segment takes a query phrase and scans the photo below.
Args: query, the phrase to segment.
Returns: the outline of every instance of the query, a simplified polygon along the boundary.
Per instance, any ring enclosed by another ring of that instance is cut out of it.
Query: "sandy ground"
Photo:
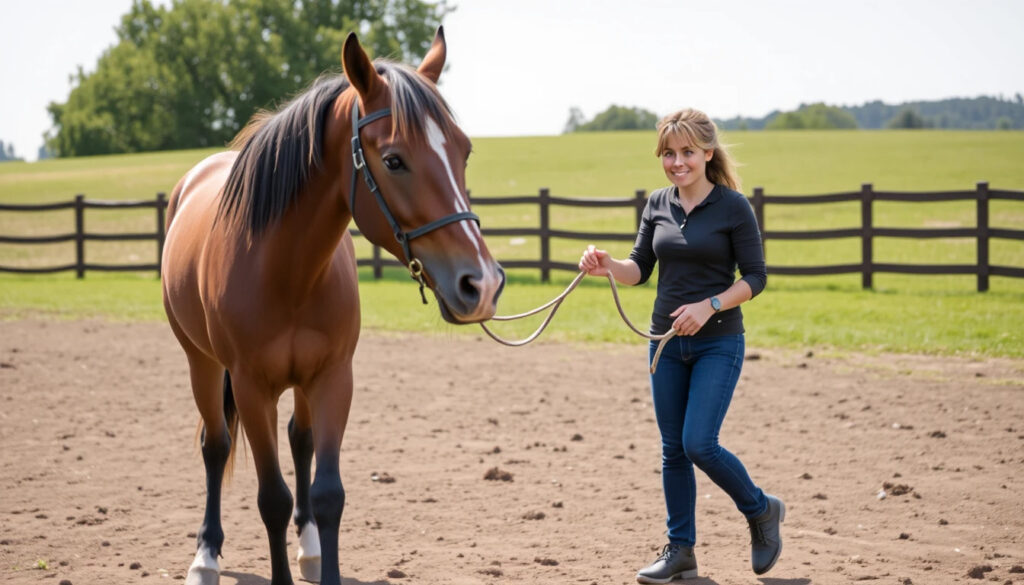
[[[341,459],[348,500],[342,526],[341,559],[345,585],[552,583],[628,584],[664,543],[659,444],[645,373],[645,345],[586,347],[544,343],[513,350],[480,338],[381,334],[364,332],[356,362],[356,397]],[[849,355],[759,349],[753,346],[722,434],[722,444],[739,455],[759,485],[787,502],[783,556],[774,570],[760,579],[750,571],[747,525],[723,492],[698,473],[698,579],[688,583],[801,585],[871,581],[889,584],[1024,583],[1024,361]],[[183,356],[165,325],[82,322],[0,321],[0,583],[94,584],[181,581],[192,557],[203,506],[203,465],[194,441],[196,420]],[[269,564],[252,463],[241,457],[224,501],[225,542],[222,584],[268,584]],[[280,401],[282,428],[291,411],[290,391]],[[511,475],[511,481],[484,479],[493,467]],[[286,443],[281,444],[283,469],[293,479]]]

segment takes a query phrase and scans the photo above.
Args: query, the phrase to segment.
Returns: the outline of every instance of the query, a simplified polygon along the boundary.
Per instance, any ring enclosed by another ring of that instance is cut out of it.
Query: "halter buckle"
[[[361,170],[365,165],[365,160],[361,146],[361,143],[358,137],[353,137],[352,141],[352,153],[353,163],[356,170]]]

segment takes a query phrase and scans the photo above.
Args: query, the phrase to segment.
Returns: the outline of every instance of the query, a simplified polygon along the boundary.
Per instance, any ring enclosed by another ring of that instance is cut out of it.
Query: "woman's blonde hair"
[[[655,155],[660,157],[667,148],[669,139],[676,136],[684,142],[702,150],[713,150],[713,156],[706,166],[706,176],[713,184],[720,184],[737,191],[741,188],[741,181],[736,169],[736,164],[728,152],[726,145],[719,144],[717,127],[705,113],[691,108],[687,108],[665,116],[657,123],[658,139]]]

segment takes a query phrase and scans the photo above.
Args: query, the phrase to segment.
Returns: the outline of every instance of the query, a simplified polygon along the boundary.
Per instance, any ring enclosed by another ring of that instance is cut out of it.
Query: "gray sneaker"
[[[637,583],[647,584],[664,584],[669,583],[675,579],[689,579],[697,577],[698,573],[696,560],[692,548],[677,544],[669,543],[663,547],[661,554],[652,564],[640,570],[636,576]]]
[[[782,544],[780,525],[785,516],[785,506],[782,501],[768,494],[768,509],[759,516],[754,518],[747,518],[751,534],[751,543],[752,547],[751,558],[753,571],[759,575],[766,573],[773,567],[781,554]]]

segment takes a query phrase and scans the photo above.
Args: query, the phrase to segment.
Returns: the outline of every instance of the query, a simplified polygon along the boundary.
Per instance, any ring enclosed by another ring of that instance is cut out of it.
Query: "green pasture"
[[[1024,357],[1024,280],[993,277],[989,293],[976,294],[974,276],[907,276],[876,274],[874,291],[861,291],[859,275],[824,277],[769,277],[769,290],[745,308],[750,345]],[[831,131],[827,132],[734,132],[724,136],[740,163],[745,193],[760,185],[767,194],[813,194],[860,190],[861,183],[872,183],[877,190],[915,191],[972,190],[978,181],[988,181],[992,189],[1024,190],[1024,134],[1016,132]],[[544,186],[556,197],[632,197],[635,189],[650,191],[665,184],[650,132],[620,132],[543,137],[475,138],[467,182],[473,197],[534,194]],[[158,191],[168,192],[187,169],[213,151],[194,151],[0,164],[0,203],[32,203],[70,200],[77,192],[93,199],[120,200],[152,199]],[[155,275],[89,273],[81,282],[66,274],[35,276],[0,275],[0,318],[46,315],[145,320],[163,320]],[[430,331],[456,336],[475,329],[443,324],[434,306],[422,307],[414,285],[395,269],[382,282],[363,277],[364,324],[371,329]],[[621,342],[636,339],[619,322],[604,279],[590,279],[564,305],[545,338],[577,342]],[[875,225],[891,227],[971,227],[976,220],[973,201],[926,204],[875,202]],[[976,251],[971,239],[912,240],[888,238],[875,240],[875,262],[974,264]],[[859,203],[850,204],[767,206],[765,222],[769,230],[853,227],[861,221]],[[768,241],[769,266],[860,262],[860,241],[854,238],[828,241]],[[520,312],[555,296],[574,275],[556,272],[553,284],[539,284],[537,271],[513,271],[499,310],[502,314]],[[553,208],[551,224],[560,230],[633,232],[633,210]],[[0,235],[68,234],[74,227],[72,211],[38,213],[0,212]],[[0,265],[40,266],[72,263],[73,244],[23,245],[0,244]],[[156,218],[152,210],[88,210],[85,223],[89,232],[153,232]],[[88,242],[86,261],[104,263],[155,262],[155,243]],[[480,206],[476,208],[485,227],[538,226],[536,206]],[[491,238],[488,245],[499,260],[537,258],[540,250],[535,238]],[[621,291],[632,320],[644,326],[655,290],[650,285]],[[990,224],[1024,230],[1024,203],[992,201]],[[1024,267],[1024,242],[992,240],[991,262]],[[554,240],[551,251],[556,260],[575,262],[586,241]],[[497,323],[496,328],[511,336],[526,334],[539,320],[522,325]],[[619,257],[629,252],[629,243],[595,241]],[[357,253],[368,257],[369,247],[363,242]]]

